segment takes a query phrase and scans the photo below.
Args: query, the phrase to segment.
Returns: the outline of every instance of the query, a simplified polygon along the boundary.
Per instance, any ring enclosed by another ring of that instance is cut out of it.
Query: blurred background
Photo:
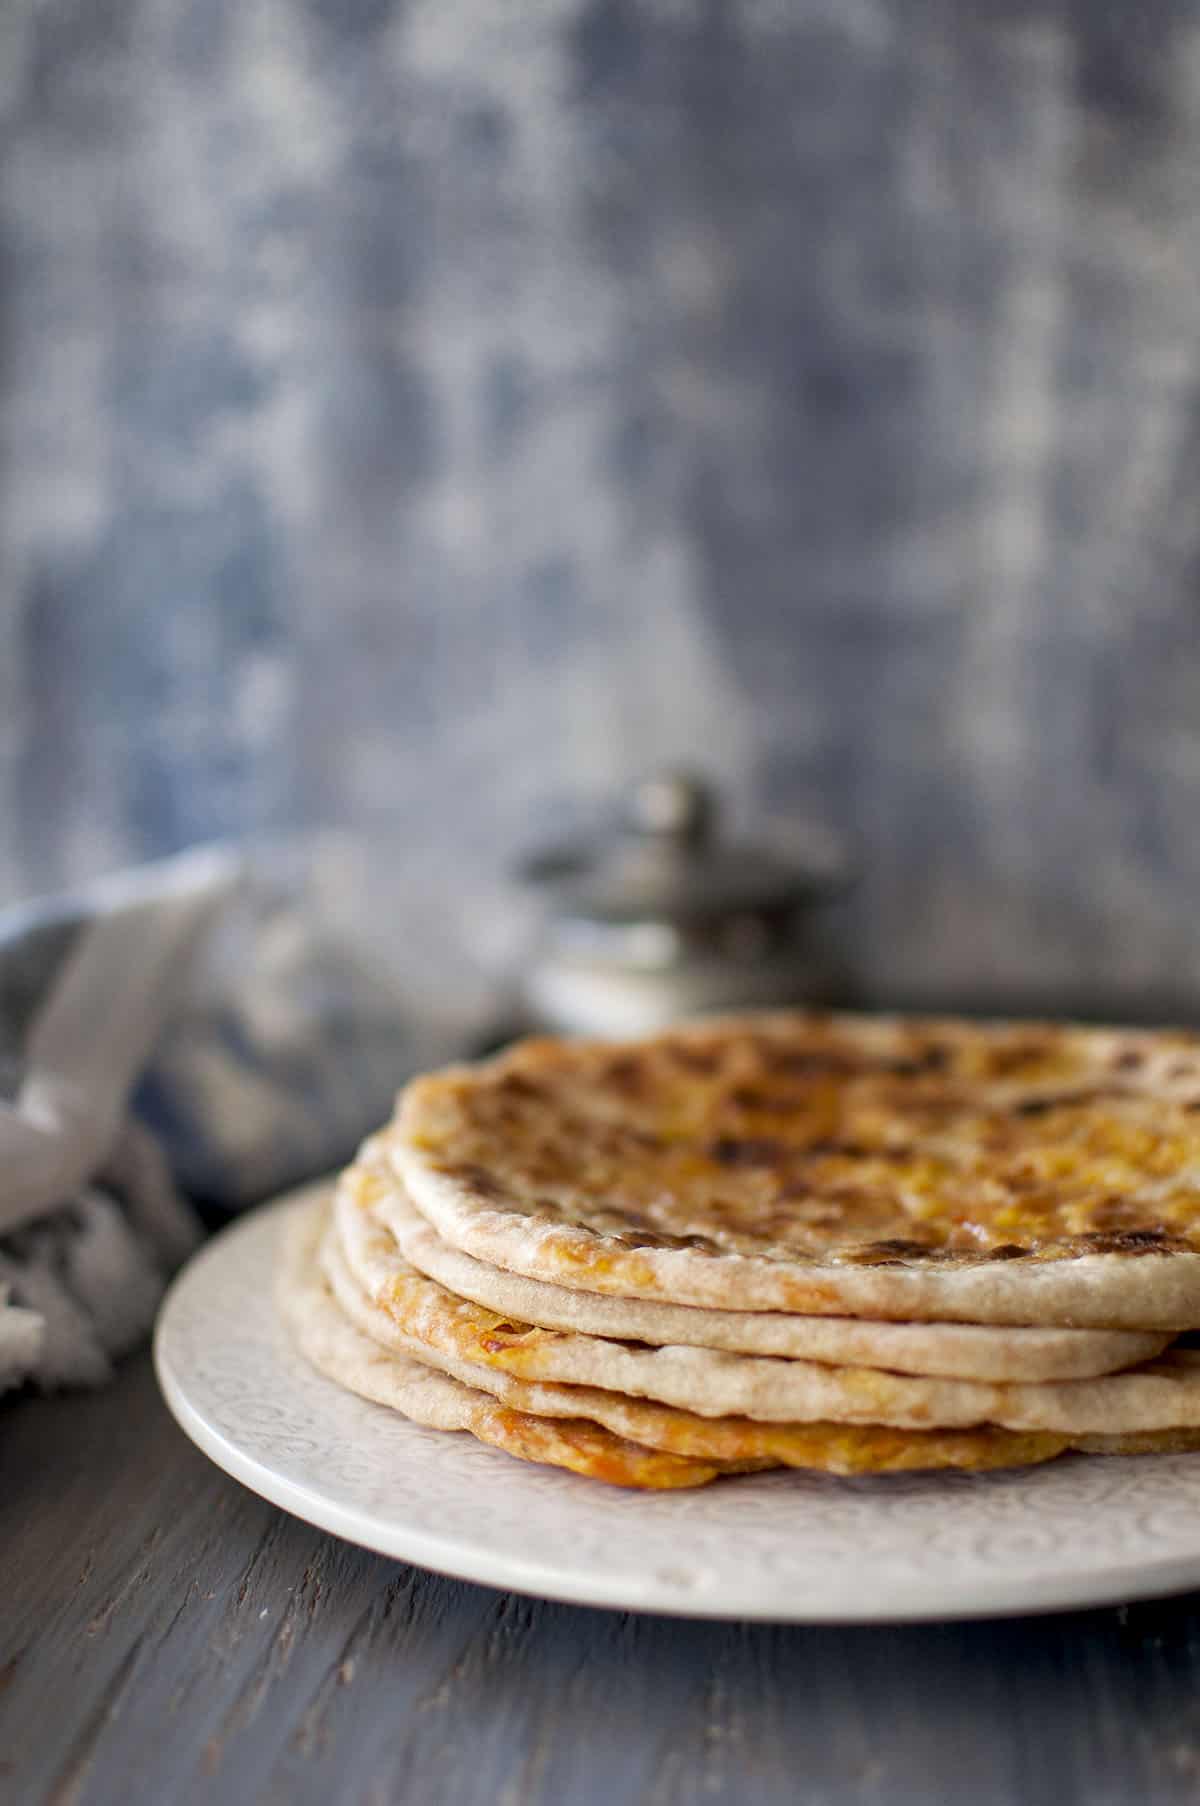
[[[863,880],[837,914],[852,983],[869,998],[986,997],[1188,1016],[1200,996],[1200,0],[1007,0],[4,0],[0,44],[0,902],[213,838],[345,829],[420,912],[469,935],[471,907],[515,856],[664,762],[697,764],[728,787],[746,821],[823,821],[854,839]]]

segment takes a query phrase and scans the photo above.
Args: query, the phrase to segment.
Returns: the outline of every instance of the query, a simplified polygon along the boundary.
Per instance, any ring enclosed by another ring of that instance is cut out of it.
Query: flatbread
[[[1200,1038],[1193,1034],[939,1020],[772,1014],[690,1025],[635,1044],[532,1040],[491,1061],[418,1078],[403,1092],[386,1148],[407,1193],[445,1241],[484,1262],[542,1281],[595,1293],[717,1308],[885,1319],[1180,1331],[1200,1325]]]
[[[525,1379],[589,1387],[670,1404],[707,1418],[743,1416],[766,1422],[882,1424],[906,1428],[967,1428],[982,1424],[1079,1436],[1200,1427],[1200,1352],[1174,1349],[1130,1372],[1077,1381],[999,1385],[738,1354],[685,1346],[654,1347],[508,1321],[422,1276],[403,1259],[374,1215],[359,1208],[349,1187],[338,1186],[333,1207],[338,1244],[357,1283],[421,1347]]]
[[[552,1418],[584,1416],[620,1437],[680,1455],[760,1466],[781,1466],[849,1475],[954,1469],[978,1471],[1037,1464],[1053,1458],[1073,1445],[1068,1437],[1044,1432],[1013,1432],[985,1426],[966,1430],[906,1430],[874,1425],[764,1423],[741,1417],[711,1419],[664,1405],[594,1388],[526,1380],[466,1361],[448,1349],[409,1336],[388,1311],[368,1298],[349,1268],[335,1234],[325,1234],[319,1257],[334,1299],[350,1323],[377,1346],[407,1362],[420,1361],[466,1385],[490,1393],[514,1409]]]
[[[553,1285],[488,1265],[446,1244],[409,1201],[401,1186],[382,1171],[370,1144],[344,1180],[360,1207],[371,1205],[408,1263],[452,1292],[501,1315],[535,1325],[657,1345],[681,1344],[839,1365],[859,1365],[909,1373],[1003,1382],[1089,1378],[1139,1364],[1161,1353],[1171,1339],[1162,1333],[941,1323],[873,1323],[855,1318],[805,1317],[782,1313],[719,1311],[636,1298],[626,1299]]]
[[[705,1484],[729,1469],[719,1463],[690,1460],[628,1442],[584,1418],[548,1419],[510,1408],[441,1372],[378,1346],[351,1323],[335,1303],[315,1257],[324,1222],[323,1210],[308,1208],[290,1226],[276,1295],[280,1312],[298,1347],[313,1367],[347,1391],[393,1409],[411,1421],[432,1428],[468,1432],[481,1441],[527,1461],[550,1464],[614,1484],[652,1490],[681,1489]],[[747,1471],[741,1463],[732,1471]]]
[[[990,1468],[1046,1460],[1066,1444],[1062,1437],[1019,1435],[985,1429],[962,1432],[900,1432],[874,1426],[713,1424],[662,1408],[626,1401],[644,1430],[653,1415],[675,1422],[663,1441],[718,1440],[724,1449],[755,1450],[755,1457],[728,1463],[653,1452],[586,1419],[560,1413],[587,1396],[564,1388],[523,1387],[523,1397],[540,1399],[548,1408],[541,1414],[510,1406],[402,1352],[392,1329],[377,1343],[341,1311],[321,1273],[316,1254],[328,1220],[324,1207],[308,1207],[290,1224],[277,1292],[280,1312],[307,1360],[334,1383],[427,1427],[467,1432],[522,1459],[561,1466],[610,1483],[661,1489],[702,1484],[724,1473],[756,1471],[777,1462],[843,1474],[898,1472],[935,1467]],[[1074,1446],[1108,1454],[1146,1453],[1196,1447],[1195,1432],[1172,1431],[1080,1439]],[[488,1383],[508,1390],[523,1384],[492,1374]],[[359,1298],[378,1329],[387,1316]],[[621,1401],[604,1399],[609,1410]]]

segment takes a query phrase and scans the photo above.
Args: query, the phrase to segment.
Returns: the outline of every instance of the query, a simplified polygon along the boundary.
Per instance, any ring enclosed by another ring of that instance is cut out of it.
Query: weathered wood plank
[[[1085,1799],[1106,1806],[1193,1801],[1200,1778],[1200,1613],[1195,1599],[1041,1620],[883,1629],[780,1628],[682,1622],[552,1606],[445,1580],[360,1552],[286,1517],[211,1468],[170,1423],[142,1359],[99,1397],[9,1403],[0,1422],[0,1797],[31,1806],[126,1806],[132,1801],[278,1806],[440,1806],[597,1806],[613,1800],[680,1806],[702,1798],[735,1806],[971,1800],[989,1806]]]

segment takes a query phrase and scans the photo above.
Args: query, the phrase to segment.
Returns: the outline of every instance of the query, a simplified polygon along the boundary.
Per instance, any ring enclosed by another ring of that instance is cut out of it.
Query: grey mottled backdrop
[[[474,884],[567,793],[596,794],[661,757],[701,756],[761,807],[817,811],[859,835],[870,876],[848,920],[858,967],[869,984],[1147,985],[1200,1000],[1200,0],[330,0],[5,0],[0,9],[0,892],[7,896],[205,836],[334,821],[388,837],[414,869]]]

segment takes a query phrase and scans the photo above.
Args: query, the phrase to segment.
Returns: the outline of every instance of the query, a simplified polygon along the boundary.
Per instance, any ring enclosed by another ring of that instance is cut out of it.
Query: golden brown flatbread
[[[409,1264],[453,1293],[505,1318],[536,1326],[655,1345],[680,1344],[750,1354],[1003,1383],[1087,1378],[1132,1367],[1161,1353],[1172,1339],[1164,1333],[944,1323],[875,1322],[856,1318],[800,1316],[775,1312],[720,1311],[637,1298],[628,1299],[547,1284],[485,1264],[442,1241],[383,1167],[378,1142],[368,1143],[341,1183],[359,1206],[373,1211]]]
[[[452,1068],[409,1085],[385,1141],[399,1181],[445,1241],[484,1262],[541,1281],[589,1292],[725,1309],[876,1318],[1175,1331],[1200,1325],[1200,1039],[1189,1033],[806,1014],[768,1014],[693,1025],[628,1045],[536,1039],[486,1064]]]
[[[334,1233],[326,1233],[319,1255],[331,1292],[346,1319],[378,1346],[408,1362],[418,1361],[520,1411],[551,1418],[585,1417],[617,1436],[681,1456],[759,1467],[781,1466],[848,1475],[952,1469],[982,1471],[1043,1463],[1073,1446],[1069,1438],[1050,1432],[1015,1432],[984,1425],[964,1430],[916,1430],[835,1422],[765,1423],[742,1417],[707,1418],[679,1408],[592,1387],[523,1379],[499,1368],[476,1365],[455,1352],[452,1342],[411,1336],[394,1314],[370,1299],[350,1269]]]
[[[1072,1445],[1117,1455],[1196,1447],[1197,1433],[1185,1430],[1069,1439],[1058,1435],[1013,1433],[987,1427],[961,1431],[918,1431],[827,1423],[784,1425],[733,1419],[710,1420],[620,1395],[524,1381],[441,1356],[432,1367],[428,1348],[415,1360],[410,1342],[387,1313],[358,1290],[328,1229],[328,1210],[309,1204],[288,1222],[277,1290],[280,1313],[307,1360],[335,1383],[425,1426],[467,1432],[519,1458],[554,1465],[614,1484],[655,1489],[695,1486],[727,1473],[748,1473],[779,1464],[850,1476],[954,1468],[976,1471],[1045,1461]],[[318,1262],[321,1243],[339,1285],[329,1285]]]
[[[971,1428],[981,1424],[1075,1436],[1200,1427],[1200,1352],[1172,1349],[1132,1370],[1088,1380],[1003,1385],[737,1354],[685,1346],[655,1347],[562,1331],[548,1331],[518,1320],[504,1320],[419,1274],[403,1259],[374,1216],[358,1207],[350,1190],[340,1187],[333,1203],[338,1243],[359,1287],[390,1315],[419,1352],[427,1350],[521,1378],[587,1387],[668,1404],[707,1418],[743,1416],[765,1422],[876,1424],[902,1428]]]

